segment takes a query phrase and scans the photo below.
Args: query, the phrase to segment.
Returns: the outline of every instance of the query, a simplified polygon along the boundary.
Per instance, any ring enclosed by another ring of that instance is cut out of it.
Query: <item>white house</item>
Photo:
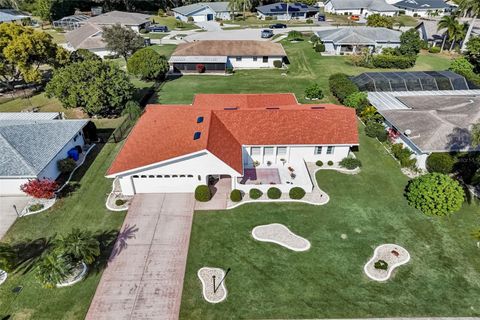
[[[358,134],[354,109],[333,105],[300,105],[293,94],[202,94],[195,96],[193,105],[150,105],[135,126],[107,173],[107,178],[118,178],[123,194],[193,192],[198,185],[207,184],[218,179],[229,179],[231,187],[247,192],[254,187],[265,191],[273,185],[285,192],[296,186],[300,186],[308,192],[312,192],[313,184],[305,163],[319,160],[337,162],[350,154],[351,146],[358,146]]]
[[[293,19],[298,20],[303,20],[311,18],[315,18],[318,13],[318,8],[298,2],[292,3],[279,2],[256,7],[257,13],[258,18],[264,20],[268,18],[274,20],[289,20]]]
[[[172,72],[177,73],[197,73],[197,65],[203,65],[206,73],[224,73],[228,69],[249,69],[274,68],[274,61],[288,62],[286,61],[287,54],[281,44],[268,41],[236,40],[201,40],[195,42],[179,44],[171,56],[169,62]]]
[[[422,17],[428,17],[433,15],[442,16],[451,13],[454,7],[449,5],[445,1],[441,0],[401,0],[393,5],[402,10],[405,14],[409,16]]]
[[[195,22],[200,22],[211,21],[216,19],[225,20],[231,20],[231,11],[229,8],[229,2],[199,2],[192,4],[188,5],[174,8],[172,10],[174,14],[175,18],[185,22],[191,17]]]
[[[10,113],[4,114],[0,113],[0,169],[0,196],[23,195],[20,186],[29,180],[39,178],[55,179],[61,174],[57,167],[57,162],[68,157],[69,150],[78,147],[82,148],[85,144],[85,138],[92,134],[88,126],[89,120],[61,120],[58,113]]]
[[[28,14],[14,9],[0,9],[0,23],[17,22],[18,22],[24,19],[30,18],[32,17]]]
[[[385,48],[394,48],[400,46],[400,36],[402,32],[380,27],[342,27],[344,28],[339,28],[315,32],[316,34],[325,45],[325,54],[338,55],[359,53],[363,48],[367,48],[373,52],[380,53]]]
[[[343,15],[360,15],[366,17],[371,14],[379,14],[385,16],[392,16],[397,15],[400,9],[388,3],[384,0],[326,0],[324,7],[324,11],[328,13]]]

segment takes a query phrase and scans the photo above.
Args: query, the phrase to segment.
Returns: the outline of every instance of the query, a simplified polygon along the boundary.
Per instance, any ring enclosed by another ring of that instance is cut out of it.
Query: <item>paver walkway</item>
[[[194,199],[193,194],[139,194],[134,197],[111,256],[109,263],[103,274],[88,312],[86,318],[91,320],[114,319],[178,319],[180,307],[189,242],[194,206]]]

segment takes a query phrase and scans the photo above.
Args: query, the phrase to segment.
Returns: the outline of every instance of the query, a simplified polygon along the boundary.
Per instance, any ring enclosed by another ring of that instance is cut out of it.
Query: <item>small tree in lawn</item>
[[[381,27],[390,28],[390,30],[393,26],[393,18],[387,16],[383,16],[379,14],[372,14],[367,17],[367,26],[374,27]]]
[[[420,210],[426,215],[439,216],[444,216],[452,214],[460,209],[464,201],[465,196],[464,191],[458,182],[447,175],[438,173],[431,173],[416,178],[410,181],[406,190],[406,197],[410,205]]]
[[[161,55],[153,49],[149,48],[142,48],[134,53],[128,60],[127,64],[127,68],[128,72],[134,75],[143,79],[150,80],[158,79],[164,77],[169,68],[168,62],[165,56]]]
[[[69,234],[62,236],[58,236],[55,240],[55,248],[64,256],[69,256],[72,262],[77,262],[82,261],[87,264],[92,264],[95,260],[100,254],[100,244],[99,242],[90,231],[83,230],[77,229],[73,229]]]
[[[114,52],[123,57],[127,62],[127,58],[136,51],[144,46],[144,38],[131,29],[122,26],[118,24],[108,27],[104,27],[102,37],[106,44],[107,49]]]
[[[21,185],[20,189],[28,195],[40,199],[49,199],[53,198],[58,187],[56,181],[49,179],[36,179],[30,180],[25,184]]]
[[[313,83],[305,89],[305,97],[309,99],[321,99],[325,96],[324,95],[321,88],[317,83]]]
[[[205,65],[203,64],[197,64],[196,67],[197,72],[200,73],[204,73],[205,71]]]

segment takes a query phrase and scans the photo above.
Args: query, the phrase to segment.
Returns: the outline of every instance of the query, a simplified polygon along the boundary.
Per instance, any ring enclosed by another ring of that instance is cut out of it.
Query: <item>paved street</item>
[[[194,206],[194,199],[193,194],[137,194],[129,210],[114,248],[111,255],[109,263],[103,274],[87,315],[86,320],[119,319],[178,319],[180,307]]]

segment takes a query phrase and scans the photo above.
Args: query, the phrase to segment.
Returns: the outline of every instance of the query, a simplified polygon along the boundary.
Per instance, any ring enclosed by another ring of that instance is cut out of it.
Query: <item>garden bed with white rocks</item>
[[[294,251],[305,251],[309,249],[311,245],[309,241],[302,237],[297,235],[291,231],[285,226],[277,223],[272,224],[256,226],[252,231],[252,235],[254,239],[259,241],[275,243],[282,246]]]
[[[407,263],[410,259],[410,255],[408,251],[402,247],[398,245],[394,244],[382,244],[375,249],[373,257],[365,264],[364,269],[365,274],[371,279],[377,281],[387,281],[391,276],[394,270],[398,267],[402,265]],[[377,262],[382,263],[386,262],[387,266],[386,269],[375,268],[375,264]]]
[[[83,262],[81,262],[73,269],[71,275],[65,279],[65,280],[60,283],[56,284],[56,287],[64,287],[71,286],[81,281],[86,277],[88,270],[88,269],[87,265]]]
[[[56,197],[54,197],[50,199],[43,199],[31,198],[20,214],[20,216],[25,216],[33,214],[36,214],[47,210],[52,207],[55,203],[56,201]],[[34,210],[36,211],[31,210],[30,208],[35,205],[39,205],[42,207],[38,210]]]
[[[210,303],[217,303],[221,302],[226,299],[227,295],[227,291],[224,278],[226,274],[224,270],[219,268],[204,267],[198,270],[197,274],[202,284],[202,293],[205,300]]]
[[[128,210],[128,209],[133,198],[132,196],[126,196],[122,194],[120,184],[117,178],[115,178],[112,184],[112,190],[110,194],[108,196],[106,202],[106,206],[108,210],[113,211],[123,211]],[[120,205],[116,204],[119,199],[122,204]]]
[[[0,269],[0,285],[4,283],[6,280],[8,276],[8,273],[3,270]]]

